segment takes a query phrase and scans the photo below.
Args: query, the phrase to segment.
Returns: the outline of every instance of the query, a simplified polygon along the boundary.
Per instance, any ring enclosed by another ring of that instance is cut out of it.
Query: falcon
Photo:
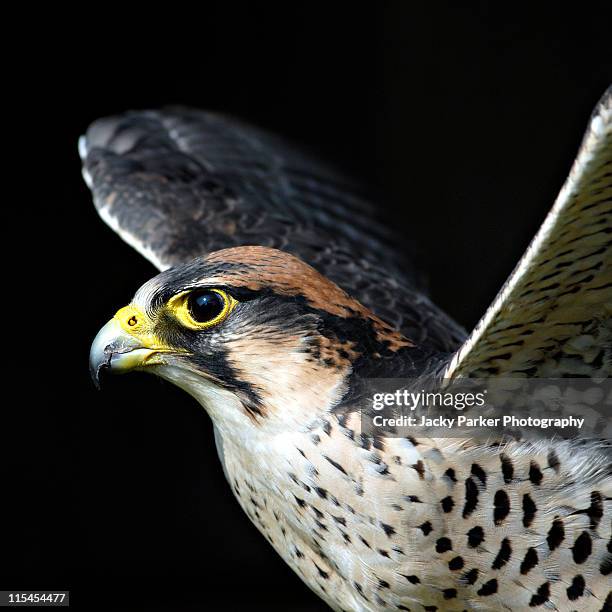
[[[132,112],[94,122],[79,142],[84,176],[102,220],[161,270],[99,332],[91,347],[90,368],[96,383],[103,372],[149,371],[192,394],[212,419],[218,453],[228,482],[243,510],[289,566],[335,611],[612,610],[612,482],[609,443],[595,435],[590,439],[453,438],[374,435],[362,430],[357,399],[365,381],[381,379],[425,380],[433,387],[471,378],[584,378],[598,382],[612,376],[612,88],[596,107],[571,172],[548,216],[513,272],[472,333],[468,335],[422,291],[417,272],[397,252],[394,234],[380,223],[360,187],[277,138],[228,117],[184,108]]]

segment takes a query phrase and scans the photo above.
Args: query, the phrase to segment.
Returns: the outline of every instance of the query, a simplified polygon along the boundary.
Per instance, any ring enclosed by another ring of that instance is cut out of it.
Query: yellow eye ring
[[[168,302],[167,307],[181,324],[190,329],[197,330],[202,330],[210,328],[219,324],[225,320],[238,302],[230,295],[221,289],[205,288],[186,291],[171,298]]]

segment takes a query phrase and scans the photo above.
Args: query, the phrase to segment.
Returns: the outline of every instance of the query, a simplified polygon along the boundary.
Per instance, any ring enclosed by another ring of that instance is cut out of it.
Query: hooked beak
[[[152,355],[159,351],[144,347],[141,342],[124,330],[117,319],[113,318],[100,329],[93,342],[90,351],[89,365],[92,379],[97,388],[100,388],[100,375],[104,369],[112,373],[124,373],[143,366]]]

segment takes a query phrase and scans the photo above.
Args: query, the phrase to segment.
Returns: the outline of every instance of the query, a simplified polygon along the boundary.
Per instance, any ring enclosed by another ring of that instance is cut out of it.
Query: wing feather
[[[446,378],[469,376],[475,377],[524,375],[546,377],[612,377],[612,87],[605,93],[594,112],[573,167],[554,205],[537,234],[495,300],[467,340],[453,358],[444,374]]]

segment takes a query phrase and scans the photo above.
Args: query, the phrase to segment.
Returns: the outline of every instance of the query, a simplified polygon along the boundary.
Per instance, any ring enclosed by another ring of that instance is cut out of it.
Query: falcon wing
[[[291,252],[309,263],[417,343],[437,351],[455,351],[465,336],[461,329],[441,312],[418,289],[410,263],[399,256],[392,234],[376,219],[374,211],[355,184],[302,154],[275,137],[227,117],[190,109],[132,112],[94,122],[79,143],[84,178],[91,189],[98,213],[120,236],[161,270],[219,249],[243,245],[265,245]]]
[[[573,377],[612,377],[612,87],[605,93],[594,112],[573,167],[551,211],[510,277],[468,339],[452,359],[444,374],[444,378],[504,376]]]

